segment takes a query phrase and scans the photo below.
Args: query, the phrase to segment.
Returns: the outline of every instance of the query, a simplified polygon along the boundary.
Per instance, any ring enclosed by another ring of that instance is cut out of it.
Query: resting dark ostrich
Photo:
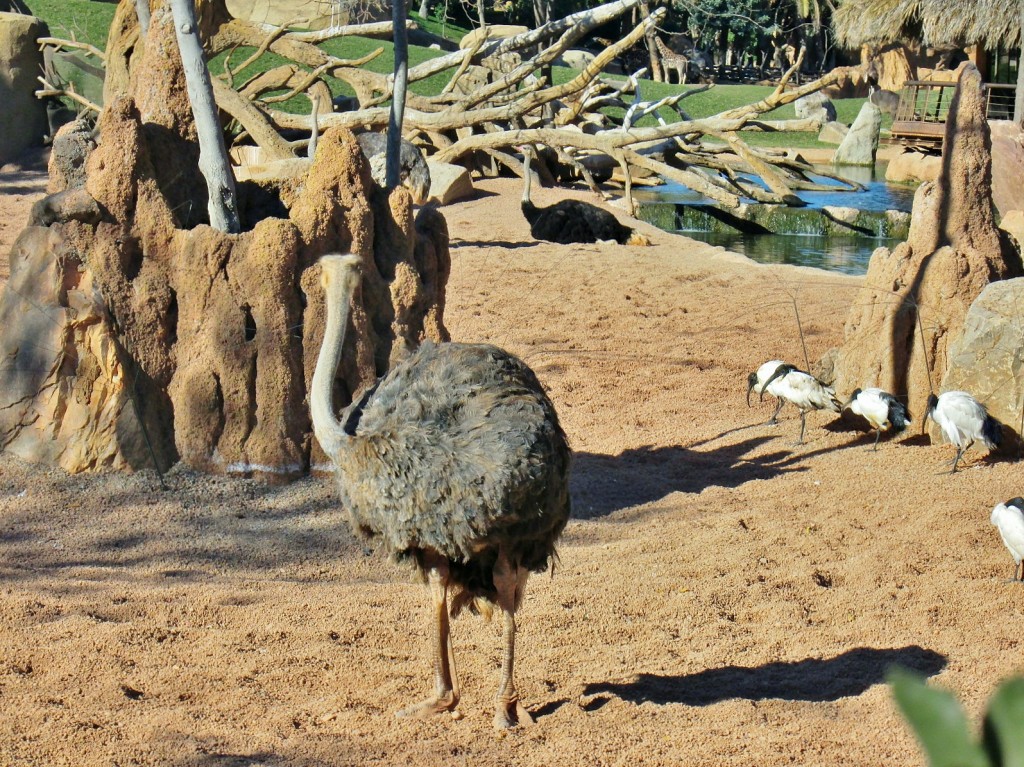
[[[524,157],[524,190],[521,207],[524,215],[531,227],[531,233],[534,238],[562,244],[583,243],[594,243],[600,241],[614,241],[621,244],[638,245],[649,245],[647,238],[619,222],[613,214],[592,204],[576,200],[562,200],[548,207],[538,207],[531,202],[532,176],[530,166],[533,151],[533,147],[521,147]]]
[[[403,138],[399,155],[400,183],[409,189],[416,204],[425,204],[429,194],[431,183],[429,168],[420,150],[414,144]],[[386,188],[386,167],[387,137],[385,133],[367,132],[356,135],[357,141],[363,154],[370,163],[371,177],[382,188]]]
[[[513,676],[516,611],[522,601],[528,573],[546,570],[555,555],[555,543],[570,515],[568,480],[571,453],[554,409],[533,372],[522,361],[495,347],[481,344],[425,343],[337,419],[332,404],[332,386],[341,356],[352,296],[359,281],[359,262],[355,256],[326,256],[320,261],[328,315],[324,338],[312,380],[310,406],[315,436],[336,467],[340,499],[357,533],[379,537],[393,557],[413,560],[429,586],[433,601],[433,644],[434,695],[401,711],[399,715],[421,715],[455,710],[459,700],[458,680],[453,668],[446,596],[452,590],[452,617],[467,605],[488,615],[494,604],[504,615],[504,653],[494,721],[499,729],[532,720],[518,698]]]

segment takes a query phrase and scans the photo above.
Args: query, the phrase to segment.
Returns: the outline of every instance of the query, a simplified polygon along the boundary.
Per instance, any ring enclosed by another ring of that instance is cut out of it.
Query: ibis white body
[[[952,471],[956,471],[956,466],[961,456],[976,442],[982,442],[990,451],[999,445],[1001,437],[1001,428],[998,422],[990,416],[984,406],[968,393],[961,391],[949,391],[937,396],[930,396],[926,417],[931,416],[939,426],[945,438],[957,447],[957,454],[953,463]]]
[[[879,388],[871,387],[863,390],[858,389],[854,391],[847,406],[850,411],[864,418],[876,431],[875,450],[881,433],[892,429],[897,433],[901,432],[912,422],[905,406],[891,394]]]
[[[1014,575],[1015,580],[1017,576],[1017,569],[1024,558],[1024,499],[1018,497],[1004,503],[997,504],[994,508],[991,515],[991,523],[996,526],[1005,545],[1012,555],[1015,564]],[[1021,571],[1021,580],[1024,580],[1024,571]]]
[[[805,427],[806,413],[815,410],[829,410],[837,413],[841,411],[841,405],[836,396],[833,388],[823,383],[807,372],[801,371],[788,363],[777,367],[768,380],[760,389],[762,394],[767,391],[783,400],[791,403],[799,409],[801,414],[801,429],[799,441],[802,444]]]
[[[771,360],[761,365],[756,371],[748,376],[747,403],[750,407],[750,392],[757,389],[760,393],[768,382],[767,392],[778,399],[776,408],[768,423],[774,424],[778,414],[785,402],[777,393],[776,382],[771,379],[777,369],[786,363],[780,360]]]

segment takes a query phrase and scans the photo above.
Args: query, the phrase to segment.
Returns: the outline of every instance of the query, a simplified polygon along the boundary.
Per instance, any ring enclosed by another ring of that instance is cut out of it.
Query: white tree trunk
[[[149,0],[135,0],[135,4],[141,32],[141,35],[144,39],[148,33],[148,29],[150,21],[150,15]]]
[[[408,80],[408,57],[407,34],[405,23],[405,0],[392,0],[394,29],[394,85],[387,139],[386,178],[386,187],[390,191],[400,184],[400,157],[402,129]]]
[[[223,232],[235,233],[240,231],[236,200],[234,179],[229,164],[211,81],[197,27],[193,0],[170,0],[177,40],[185,74],[187,90],[194,116],[200,147],[199,167],[206,181],[208,190],[208,212],[211,226]]]

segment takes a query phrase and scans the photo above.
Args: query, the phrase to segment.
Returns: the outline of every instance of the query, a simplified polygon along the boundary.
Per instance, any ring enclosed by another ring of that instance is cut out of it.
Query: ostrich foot
[[[418,703],[403,708],[396,712],[396,717],[407,718],[426,718],[433,715],[448,712],[454,713],[459,700],[452,692],[441,695],[430,697]]]
[[[519,700],[506,701],[499,702],[495,713],[494,722],[495,729],[499,730],[503,730],[511,728],[517,725],[529,726],[535,723],[532,716]]]

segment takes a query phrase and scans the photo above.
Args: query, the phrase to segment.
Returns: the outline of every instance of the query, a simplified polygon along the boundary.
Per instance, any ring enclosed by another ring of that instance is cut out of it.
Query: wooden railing
[[[911,144],[930,144],[941,143],[945,124],[955,91],[956,82],[907,81],[900,93],[900,101],[895,114],[891,132],[894,139]],[[984,84],[984,93],[987,119],[1013,119],[1015,91],[1014,85]]]

